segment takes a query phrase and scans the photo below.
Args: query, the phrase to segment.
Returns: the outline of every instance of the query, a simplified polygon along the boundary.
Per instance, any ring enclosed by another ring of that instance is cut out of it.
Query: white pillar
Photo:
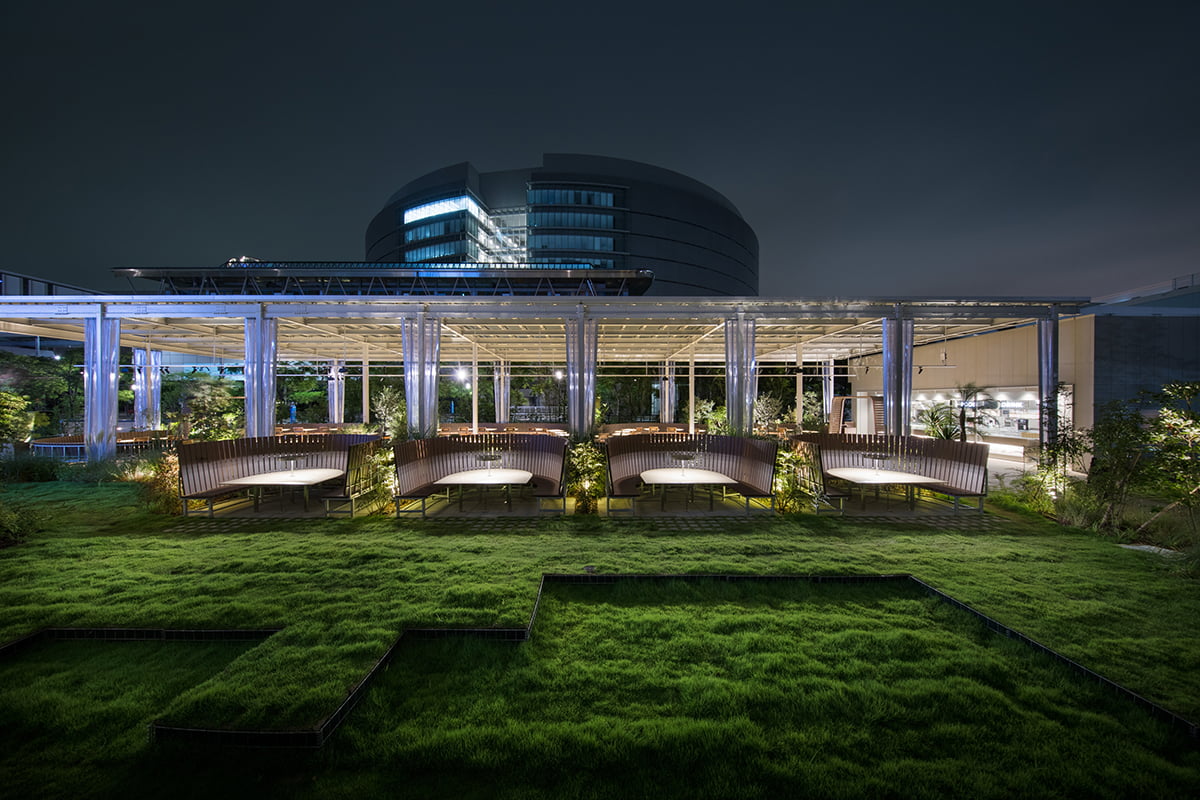
[[[135,407],[134,426],[135,430],[157,430],[161,428],[161,351],[143,348],[133,350],[134,364],[134,385]]]
[[[913,359],[913,320],[896,317],[883,319],[883,379],[885,430],[888,435],[907,436],[911,434],[911,406]]]
[[[739,311],[737,316],[726,320],[725,333],[726,389],[726,412],[730,433],[736,436],[749,436],[753,431],[753,414],[757,383],[755,355],[755,319],[744,317],[744,312]]]
[[[246,367],[245,371],[246,391],[246,437],[275,437],[275,356],[278,346],[278,320],[266,317],[265,308],[259,308],[258,316],[245,318],[246,344]]]
[[[361,401],[362,411],[362,424],[367,425],[370,421],[370,407],[369,352],[368,347],[364,344],[362,363]]]
[[[494,365],[494,390],[495,422],[499,424],[509,422],[510,405],[511,373],[509,362],[504,361],[496,361]]]
[[[689,376],[688,380],[689,394],[689,435],[695,435],[695,408],[696,404],[695,389],[695,356],[693,350],[689,355]]]
[[[89,461],[99,461],[116,456],[117,400],[119,359],[120,319],[106,317],[105,310],[102,305],[97,316],[86,318],[84,324],[84,441]]]
[[[1052,307],[1048,318],[1037,321],[1038,343],[1039,406],[1039,443],[1043,446],[1056,442],[1058,435],[1059,332],[1057,307]]]
[[[582,304],[577,307],[576,317],[565,320],[568,417],[568,427],[571,437],[581,437],[589,435],[594,424],[595,393],[598,345],[598,334],[597,321],[587,317],[585,308]]]
[[[478,387],[479,383],[478,360],[478,344],[473,342],[472,347],[471,387],[472,409],[472,434],[478,433],[479,413],[479,402]]]
[[[832,404],[834,393],[834,379],[835,359],[829,359],[823,366],[821,378],[822,378],[822,402],[823,416],[827,422],[832,412]]]
[[[438,383],[440,359],[440,320],[422,311],[415,316],[402,319],[402,342],[404,358],[406,400],[410,437],[415,438],[430,438],[437,434],[437,417]]]
[[[676,386],[676,367],[674,361],[667,361],[664,365],[660,379],[660,390],[659,394],[660,404],[660,423],[669,424],[675,422],[675,409],[677,397]]]
[[[797,431],[803,430],[803,370],[802,345],[796,344],[796,356],[795,421],[795,427]]]
[[[328,422],[339,425],[344,423],[345,409],[345,380],[344,361],[336,359],[331,362],[328,375],[327,388]]]
[[[245,363],[244,378],[245,389],[246,437],[269,437],[274,435],[275,424],[276,363],[278,324],[276,319],[265,317],[265,308],[260,308],[258,316],[244,318],[245,344]]]

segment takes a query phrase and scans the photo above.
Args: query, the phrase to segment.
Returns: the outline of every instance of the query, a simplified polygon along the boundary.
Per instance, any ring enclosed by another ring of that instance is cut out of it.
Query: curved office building
[[[758,245],[756,235],[731,202],[704,184],[672,171],[628,160],[576,154],[546,154],[540,167],[480,173],[467,161],[432,172],[401,187],[369,224],[366,237],[366,261],[375,263],[440,264],[476,263],[547,269],[650,270],[655,278],[646,294],[669,296],[708,295],[755,296],[758,292]]]

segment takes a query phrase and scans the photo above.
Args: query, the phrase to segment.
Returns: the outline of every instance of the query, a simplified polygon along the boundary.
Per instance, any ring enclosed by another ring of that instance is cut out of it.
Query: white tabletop
[[[340,477],[344,474],[343,470],[327,468],[307,468],[254,474],[234,479],[223,481],[223,485],[260,486],[310,486]]]
[[[690,467],[674,467],[670,468],[659,468],[647,470],[640,473],[641,480],[647,484],[735,484],[736,480],[718,472]]]
[[[830,476],[858,484],[928,484],[941,483],[939,479],[918,474],[882,469],[848,467],[827,469],[826,473]]]
[[[516,485],[528,483],[533,477],[531,472],[526,470],[505,468],[494,468],[490,469],[476,469],[456,472],[437,480],[434,484],[443,485]]]

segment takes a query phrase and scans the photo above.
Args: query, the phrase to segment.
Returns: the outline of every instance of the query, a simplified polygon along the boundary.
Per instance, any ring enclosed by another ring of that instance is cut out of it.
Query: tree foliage
[[[28,401],[20,395],[0,390],[0,442],[9,443],[28,440],[33,426],[33,419],[28,409]]]
[[[83,372],[75,365],[83,358],[80,350],[67,350],[60,359],[0,352],[0,390],[24,397],[28,402],[28,411],[34,414],[33,436],[46,436],[73,432],[70,428],[72,422],[83,416]]]
[[[1196,530],[1195,506],[1200,490],[1200,382],[1179,382],[1166,385],[1153,397],[1160,410],[1148,424],[1148,439],[1152,454],[1152,480],[1172,502],[1144,523],[1139,530],[1143,530],[1166,511],[1183,506],[1187,509],[1192,528]]]
[[[223,376],[214,376],[204,372],[165,375],[162,385],[162,406],[168,423],[177,427],[181,437],[204,440],[230,439],[241,436],[244,430],[245,418],[244,404],[239,396],[241,384]]]

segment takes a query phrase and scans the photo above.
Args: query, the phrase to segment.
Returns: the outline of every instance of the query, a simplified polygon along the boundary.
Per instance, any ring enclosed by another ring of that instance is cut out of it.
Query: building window
[[[530,250],[546,249],[565,250],[584,250],[611,251],[615,250],[613,237],[576,235],[538,234],[529,236],[528,245]]]
[[[428,223],[410,228],[405,231],[405,242],[411,242],[464,232],[465,227],[463,217],[459,217]]]
[[[404,255],[405,262],[422,262],[450,256],[464,256],[464,241],[453,241],[443,243],[414,248],[406,251]]]
[[[614,225],[614,216],[610,214],[602,214],[579,212],[535,212],[529,214],[529,227],[558,227],[612,229]]]
[[[531,205],[582,205],[614,207],[614,193],[594,190],[568,189],[530,189],[527,194],[527,202]]]
[[[403,216],[403,221],[406,225],[430,218],[466,210],[480,220],[486,220],[486,215],[480,206],[471,197],[464,195],[462,196],[435,201],[406,209]]]

